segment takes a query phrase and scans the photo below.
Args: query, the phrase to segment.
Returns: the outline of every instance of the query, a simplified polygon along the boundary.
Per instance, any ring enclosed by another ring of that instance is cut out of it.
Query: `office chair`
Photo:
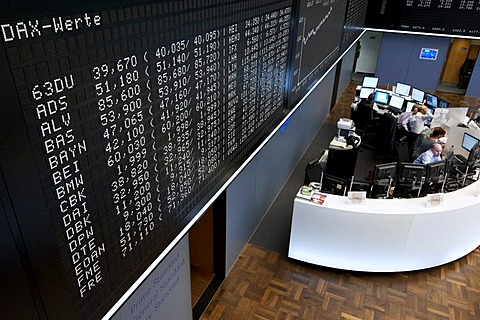
[[[306,165],[305,172],[304,181],[304,185],[309,185],[310,182],[319,182],[322,174],[325,169],[326,164],[324,160],[326,160],[324,156],[328,150],[325,149],[321,151],[320,157],[316,158],[312,160]]]
[[[373,147],[371,144],[372,136],[374,129],[378,123],[379,119],[374,116],[374,111],[371,105],[367,104],[363,98],[357,105],[356,110],[352,108],[350,118],[355,124],[355,132],[362,137],[362,145],[369,147]]]
[[[392,156],[396,140],[396,130],[397,122],[396,117],[389,113],[384,113],[380,118],[378,129],[377,137],[378,141],[377,145],[379,152],[379,157],[378,162],[385,162],[392,158]]]
[[[409,162],[412,160],[411,159],[408,146],[406,137],[405,136],[395,142],[396,157],[398,162]]]
[[[364,130],[371,125],[372,120],[374,119],[374,115],[372,106],[365,103],[363,98],[357,105],[356,110],[352,109],[351,112],[351,118],[354,122],[357,130]]]

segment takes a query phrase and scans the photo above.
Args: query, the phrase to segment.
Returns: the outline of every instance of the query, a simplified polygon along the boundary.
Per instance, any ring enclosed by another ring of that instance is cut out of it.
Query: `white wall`
[[[361,48],[359,57],[356,65],[355,72],[373,74],[375,74],[376,70],[377,63],[382,42],[382,32],[366,31],[360,39],[360,44]]]
[[[131,296],[127,300],[119,310],[113,317],[112,320],[148,319],[181,319],[188,320],[192,319],[190,268],[188,236],[185,236],[152,272]]]

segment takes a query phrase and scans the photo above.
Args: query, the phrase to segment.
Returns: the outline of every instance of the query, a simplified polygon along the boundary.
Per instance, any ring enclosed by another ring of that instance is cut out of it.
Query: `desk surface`
[[[476,196],[479,180],[477,182],[462,189],[445,194],[445,204],[440,207],[426,207],[426,197],[413,199],[367,199],[366,205],[348,205],[346,197],[328,195],[322,206],[300,198],[295,198],[292,222],[289,252],[289,257],[314,264],[347,270],[381,272],[406,271],[422,269],[440,265],[453,261],[467,254],[480,245],[480,197]]]

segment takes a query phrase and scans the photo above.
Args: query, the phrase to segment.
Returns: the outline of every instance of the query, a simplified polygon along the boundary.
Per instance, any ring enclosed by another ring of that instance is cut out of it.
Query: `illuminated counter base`
[[[289,257],[313,264],[340,269],[359,271],[384,272],[417,270],[441,265],[455,260],[471,252],[480,245],[480,198],[475,195],[480,181],[457,191],[445,194],[445,202],[442,207],[426,208],[426,198],[408,199],[367,199],[366,205],[347,205],[347,198],[328,194],[322,206],[297,197],[294,202],[289,251]]]

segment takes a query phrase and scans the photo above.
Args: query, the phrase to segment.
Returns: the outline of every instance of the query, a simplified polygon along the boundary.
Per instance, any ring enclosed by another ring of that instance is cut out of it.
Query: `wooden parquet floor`
[[[469,320],[480,319],[480,252],[478,248],[467,256],[444,266],[418,271],[399,273],[360,273],[326,268],[300,263],[281,254],[248,244],[201,318],[205,320],[230,319],[257,319],[262,320],[285,319],[322,319],[371,320],[378,319],[395,320],[404,319],[411,320],[430,319]]]
[[[480,319],[480,252],[479,248],[461,259],[439,267],[418,271],[399,273],[369,273],[351,272],[310,265],[293,260],[282,254],[249,244],[248,244],[205,311],[201,319],[206,320],[232,319],[237,320],[253,319],[264,320],[296,319],[369,320],[427,320],[469,320]],[[340,117],[349,117],[352,99],[357,83],[351,82],[325,121],[329,123],[336,123]],[[437,92],[438,96],[450,101],[452,106],[468,107],[472,113],[480,106],[480,98]]]

